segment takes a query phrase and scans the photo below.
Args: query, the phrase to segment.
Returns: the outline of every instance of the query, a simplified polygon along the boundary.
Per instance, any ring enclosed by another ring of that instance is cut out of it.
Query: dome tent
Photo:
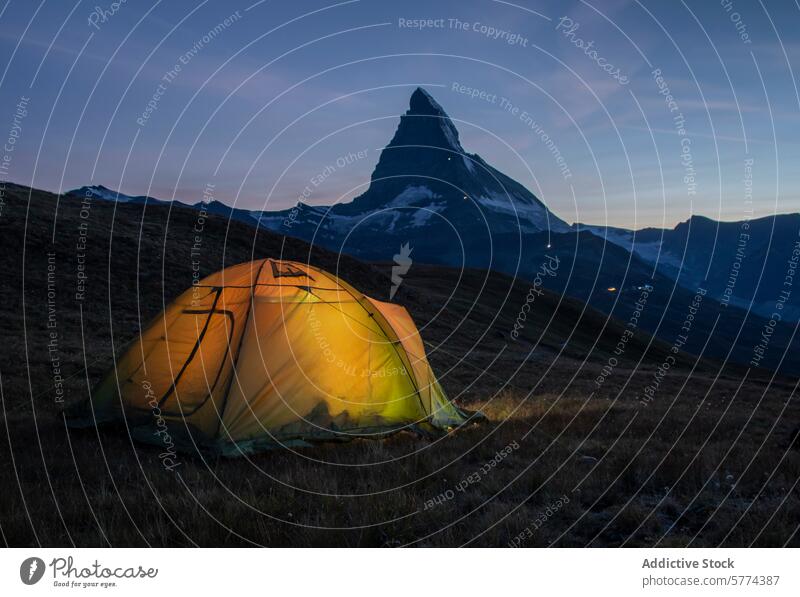
[[[449,401],[429,366],[417,328],[405,308],[369,298],[335,276],[303,263],[264,259],[227,268],[200,281],[177,298],[133,342],[93,392],[89,402],[70,414],[70,423],[75,426],[125,419],[137,439],[163,446],[168,441],[185,450],[196,446],[231,456],[283,445],[305,445],[308,441],[380,436],[403,429],[424,433],[439,432],[464,423],[468,416]]]

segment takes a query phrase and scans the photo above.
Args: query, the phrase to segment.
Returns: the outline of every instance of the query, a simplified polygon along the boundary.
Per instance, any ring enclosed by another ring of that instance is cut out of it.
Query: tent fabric
[[[230,267],[205,278],[182,294],[157,317],[129,347],[96,388],[88,405],[92,422],[126,419],[138,439],[163,444],[167,432],[176,445],[201,447],[233,455],[275,446],[303,444],[309,441],[381,436],[403,429],[424,433],[442,432],[466,422],[468,416],[448,400],[427,359],[421,336],[404,307],[371,299],[333,275],[303,263],[265,259]]]

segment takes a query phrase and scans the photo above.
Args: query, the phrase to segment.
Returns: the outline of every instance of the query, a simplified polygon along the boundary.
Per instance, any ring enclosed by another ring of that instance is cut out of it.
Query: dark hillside
[[[245,459],[209,461],[183,455],[175,473],[162,469],[156,449],[132,443],[124,426],[69,433],[61,416],[62,404],[81,400],[113,361],[113,354],[171,299],[192,283],[194,243],[200,276],[223,266],[265,256],[305,260],[333,272],[374,297],[387,300],[391,286],[390,265],[364,263],[321,250],[309,251],[308,245],[216,216],[206,218],[197,244],[198,211],[96,201],[82,215],[80,198],[61,198],[24,187],[9,187],[0,224],[2,255],[0,375],[3,438],[0,442],[0,470],[7,489],[0,494],[0,526],[4,543],[15,546],[98,545],[140,546],[241,545],[504,545],[515,541],[548,508],[555,513],[523,543],[527,545],[764,545],[797,544],[800,464],[795,430],[800,413],[793,397],[794,381],[733,368],[681,354],[662,376],[658,372],[670,355],[669,347],[638,331],[615,353],[626,328],[578,301],[544,291],[531,302],[531,283],[481,271],[412,265],[393,300],[407,306],[421,330],[434,367],[449,395],[467,407],[481,409],[489,420],[432,442],[402,433],[386,440],[322,445],[312,449],[276,451]],[[638,399],[659,374],[658,387],[648,402]],[[490,462],[496,462],[477,482],[462,485]],[[64,392],[60,394],[53,367],[57,366]]]

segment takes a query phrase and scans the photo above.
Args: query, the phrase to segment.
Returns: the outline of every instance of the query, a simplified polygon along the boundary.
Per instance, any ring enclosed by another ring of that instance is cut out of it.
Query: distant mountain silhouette
[[[792,253],[800,248],[800,214],[783,214],[738,222],[718,222],[698,214],[670,229],[647,228],[635,232],[618,228],[579,225],[579,228],[589,230],[615,244],[635,253],[638,257],[658,267],[659,271],[686,287],[706,286],[710,295],[724,303],[754,311],[768,318],[774,313],[782,291],[791,289],[794,284],[784,285],[790,270],[798,266],[798,256]],[[779,309],[783,321],[797,321],[800,317],[800,301],[791,296]]]
[[[94,199],[98,199],[122,202],[138,203],[153,202],[164,204],[169,202],[147,196],[131,196],[108,188],[102,185],[95,185],[91,186],[86,186],[70,191],[69,194],[78,195]]]
[[[696,216],[670,230],[648,229],[637,231],[580,224],[569,226],[528,190],[461,146],[457,129],[442,107],[424,90],[418,87],[412,94],[408,111],[402,115],[394,136],[381,153],[367,190],[349,203],[330,206],[312,206],[300,203],[292,209],[264,212],[231,208],[221,202],[194,205],[215,213],[361,259],[391,262],[403,245],[411,248],[414,262],[493,270],[540,283],[545,287],[583,301],[627,323],[635,314],[636,326],[689,352],[748,364],[752,359],[755,347],[775,307],[800,226],[800,218],[797,214],[736,223],[722,223]],[[790,296],[781,309],[783,321],[774,326],[770,347],[760,365],[800,374],[800,353],[786,350],[793,342],[790,321],[800,317],[797,299]],[[542,263],[556,258],[560,265],[555,275],[538,276]],[[740,247],[739,238],[744,228],[749,231],[748,243]],[[737,271],[734,285],[729,284],[733,270]]]

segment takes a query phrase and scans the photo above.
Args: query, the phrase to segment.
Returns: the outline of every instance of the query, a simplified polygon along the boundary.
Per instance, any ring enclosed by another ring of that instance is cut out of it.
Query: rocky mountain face
[[[492,243],[499,234],[517,238],[517,255],[521,247],[520,238],[526,234],[567,232],[570,228],[526,188],[489,165],[479,155],[467,153],[461,145],[458,131],[445,111],[425,90],[418,88],[411,96],[408,111],[403,115],[392,139],[382,152],[372,175],[368,190],[349,203],[326,207],[314,207],[302,204],[290,210],[263,214],[259,223],[268,229],[301,238],[333,250],[371,259],[389,259],[405,242],[414,247],[414,258],[428,262],[505,270],[506,255],[492,255]]]

